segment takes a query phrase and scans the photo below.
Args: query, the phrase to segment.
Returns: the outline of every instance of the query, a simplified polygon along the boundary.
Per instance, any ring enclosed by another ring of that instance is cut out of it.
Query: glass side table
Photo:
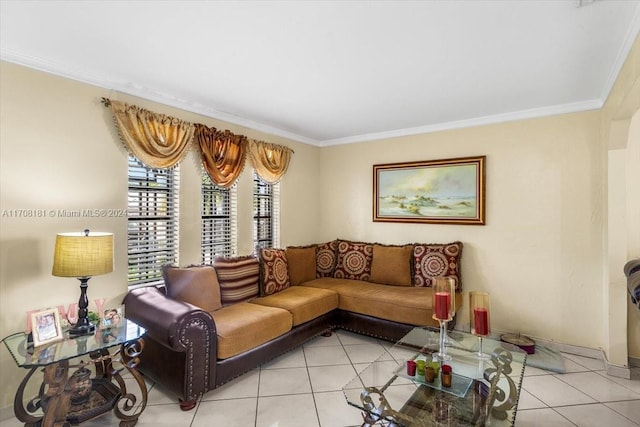
[[[28,426],[64,426],[75,425],[112,410],[120,420],[120,427],[134,426],[147,404],[147,387],[137,368],[144,345],[143,336],[145,330],[132,321],[122,317],[117,325],[103,326],[98,325],[95,334],[71,338],[65,331],[64,340],[34,348],[25,333],[16,333],[2,340],[18,366],[28,370],[17,391],[14,400],[14,412],[17,418]],[[25,399],[25,390],[34,389],[27,386],[34,373],[40,369],[44,374],[35,397]],[[123,370],[130,373],[140,390],[140,403],[134,393],[127,391],[127,383],[122,377]],[[72,359],[80,360],[72,365]]]

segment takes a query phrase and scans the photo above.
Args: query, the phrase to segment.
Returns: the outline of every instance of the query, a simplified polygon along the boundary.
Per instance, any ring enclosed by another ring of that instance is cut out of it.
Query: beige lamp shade
[[[90,277],[113,272],[113,233],[91,232],[85,229],[85,232],[69,233],[61,233],[57,235],[56,241],[52,275],[60,277]]]

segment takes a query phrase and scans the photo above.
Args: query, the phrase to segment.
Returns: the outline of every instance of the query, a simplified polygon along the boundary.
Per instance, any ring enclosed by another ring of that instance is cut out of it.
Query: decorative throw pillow
[[[316,245],[301,247],[287,247],[285,252],[288,264],[288,268],[290,283],[293,286],[312,280],[316,278]]]
[[[413,245],[397,246],[373,244],[373,251],[370,282],[372,282],[397,286],[412,286],[411,262],[413,253]]]
[[[189,303],[201,308],[209,313],[222,307],[221,301],[220,288],[215,270],[210,266],[193,266],[182,268],[167,265],[163,267],[163,276],[166,287],[167,296],[173,299]]]
[[[337,263],[337,241],[336,240],[321,244],[316,246],[316,278],[328,277],[332,277]]]
[[[432,278],[440,276],[449,276],[453,277],[456,284],[456,291],[462,291],[460,271],[460,262],[463,246],[462,242],[457,241],[449,244],[415,244],[413,253],[414,259],[414,286],[421,287],[428,287],[432,286]]]
[[[338,278],[343,278],[357,280],[369,280],[371,272],[371,265],[373,253],[373,245],[368,243],[354,242],[339,240],[337,245],[338,257],[336,266],[333,277]]]
[[[272,248],[264,249],[260,249],[261,273],[261,296],[270,295],[288,288],[290,284],[288,269],[288,264],[285,250]]]
[[[215,268],[220,286],[221,302],[223,306],[229,305],[240,302],[248,301],[258,296],[259,292],[259,262],[256,256],[243,256],[241,257],[219,257],[214,259],[213,266]]]

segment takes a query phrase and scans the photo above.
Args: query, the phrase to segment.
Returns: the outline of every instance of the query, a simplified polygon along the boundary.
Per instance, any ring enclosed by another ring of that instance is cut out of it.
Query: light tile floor
[[[208,426],[247,427],[340,427],[361,425],[362,420],[358,410],[347,405],[341,390],[356,374],[389,349],[390,343],[339,330],[330,337],[318,337],[305,345],[205,395],[194,410],[186,412],[180,410],[175,399],[163,390],[161,386],[150,383],[148,406],[140,418],[138,426],[204,427]],[[633,369],[633,380],[628,380],[607,376],[602,361],[564,353],[567,374],[558,374],[531,367],[526,368],[516,422],[516,427],[546,426],[613,427],[640,426],[640,368]],[[118,419],[110,413],[82,425],[93,427],[118,425]],[[14,418],[0,422],[0,427],[12,427],[22,425]]]

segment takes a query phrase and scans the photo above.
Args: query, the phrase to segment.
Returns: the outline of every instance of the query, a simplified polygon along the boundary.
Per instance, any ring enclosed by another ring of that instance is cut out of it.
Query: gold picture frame
[[[444,224],[485,225],[485,156],[446,159],[398,163],[379,164],[373,166],[373,222],[425,223]]]
[[[64,338],[61,325],[60,316],[57,309],[49,309],[37,312],[31,314],[32,332],[34,348],[36,347],[58,341],[63,340]]]

